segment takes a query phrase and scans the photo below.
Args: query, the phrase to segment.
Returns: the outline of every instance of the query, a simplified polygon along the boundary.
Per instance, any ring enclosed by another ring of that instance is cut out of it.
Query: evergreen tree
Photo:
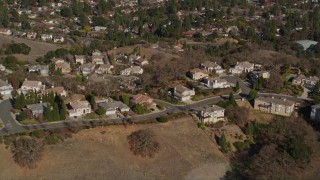
[[[96,103],[95,98],[93,95],[89,94],[88,96],[87,94],[86,100],[87,98],[87,102],[88,100],[91,106],[94,111],[98,109],[96,108],[98,108]]]
[[[240,86],[238,81],[237,80],[236,85],[234,89],[235,92],[238,92],[240,90]]]
[[[101,106],[97,106],[99,107],[97,108],[96,113],[100,116],[104,115],[106,113],[106,109]]]
[[[59,108],[57,103],[54,103],[52,113],[52,119],[53,121],[57,121],[60,120]]]
[[[60,120],[66,120],[67,113],[67,109],[65,104],[62,104],[60,108]]]
[[[22,92],[21,94],[19,94],[15,100],[15,108],[17,109],[21,109],[25,107],[26,105],[26,101],[25,96]]]
[[[232,92],[230,92],[229,97],[228,99],[230,103],[234,103],[235,101],[235,99]]]
[[[48,104],[48,108],[47,106],[44,110],[44,116],[46,120],[50,122],[51,121],[53,121],[53,117],[52,112],[49,105]]]
[[[222,152],[227,153],[229,152],[230,148],[230,144],[231,143],[227,142],[225,135],[226,134],[222,134],[222,136],[218,139],[218,143],[221,148]]]

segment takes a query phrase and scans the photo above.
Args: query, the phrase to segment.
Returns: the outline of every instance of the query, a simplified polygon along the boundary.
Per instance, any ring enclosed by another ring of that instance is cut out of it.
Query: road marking
[[[11,127],[13,126],[9,123],[4,125],[7,127]]]

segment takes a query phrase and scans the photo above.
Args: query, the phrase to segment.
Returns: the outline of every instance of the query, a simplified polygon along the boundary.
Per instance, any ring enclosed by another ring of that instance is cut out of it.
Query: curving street
[[[159,112],[125,118],[105,119],[84,119],[80,120],[64,121],[52,122],[30,125],[23,125],[17,122],[13,117],[11,113],[12,105],[11,101],[9,100],[2,101],[0,105],[0,119],[2,120],[4,127],[0,131],[0,135],[4,135],[11,134],[28,131],[45,129],[49,129],[70,127],[90,125],[94,124],[97,125],[117,124],[121,124],[129,122],[135,123],[136,122],[146,121],[170,114],[188,111],[200,106],[204,106],[214,104],[227,98],[230,95],[221,96],[213,97],[185,105],[175,105],[161,100],[155,99],[154,102],[158,104],[162,103],[166,106],[165,110]],[[239,77],[229,76],[222,77],[232,83],[236,83],[238,80],[241,90],[241,94],[235,94],[234,96],[236,99],[248,97],[247,96],[251,90]],[[298,102],[302,102],[307,99],[301,99],[296,97],[284,95],[263,93],[259,93],[259,95],[270,95],[278,97],[284,97]]]

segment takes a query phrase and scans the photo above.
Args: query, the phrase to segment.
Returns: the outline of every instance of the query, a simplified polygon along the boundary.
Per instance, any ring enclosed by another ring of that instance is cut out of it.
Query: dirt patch
[[[0,35],[0,46],[1,48],[4,44],[17,43],[24,43],[30,47],[31,49],[30,54],[28,55],[24,55],[20,54],[18,55],[14,55],[20,60],[27,61],[31,62],[40,57],[46,54],[47,52],[55,50],[64,46],[61,45],[51,44],[50,43],[35,41],[30,40],[26,39],[9,36]]]
[[[45,148],[44,157],[39,163],[36,169],[30,170],[21,168],[14,164],[9,151],[0,147],[0,152],[2,156],[0,163],[1,172],[0,179],[46,179],[50,176],[50,179],[92,179],[93,176],[96,179],[198,179],[218,179],[224,175],[228,166],[228,159],[219,151],[217,147],[202,130],[198,129],[192,119],[188,118],[162,124],[136,125],[124,127],[122,126],[90,129],[81,131],[72,138],[56,145],[48,146]],[[127,135],[139,129],[149,129],[153,130],[161,146],[160,152],[152,159],[134,156],[130,150],[127,140]]]

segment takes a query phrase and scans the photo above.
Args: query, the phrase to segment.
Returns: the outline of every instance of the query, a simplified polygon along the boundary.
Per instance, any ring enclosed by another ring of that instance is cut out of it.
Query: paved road
[[[227,98],[228,95],[224,96],[221,96],[209,98],[204,100],[195,102],[191,104],[183,105],[177,105],[171,104],[167,102],[159,100],[154,100],[157,104],[162,102],[167,108],[163,111],[157,112],[144,115],[141,115],[128,118],[103,119],[97,120],[92,120],[88,119],[84,120],[62,121],[58,122],[46,123],[31,125],[22,125],[17,122],[12,116],[10,111],[12,107],[10,100],[3,101],[0,105],[0,118],[3,122],[5,127],[0,130],[0,135],[11,134],[27,131],[35,130],[40,129],[49,129],[89,125],[122,124],[128,122],[139,122],[157,118],[157,117],[164,116],[169,114],[182,112],[194,109],[198,107],[214,104]],[[236,83],[238,80],[242,93],[233,95],[236,98],[241,98],[247,96],[251,89],[245,85],[245,84],[240,78],[231,76],[226,76],[222,78],[224,78],[231,82]],[[299,98],[285,95],[271,94],[262,94],[262,93],[258,95],[271,95],[277,97],[284,97],[288,99],[300,102],[305,101]]]

